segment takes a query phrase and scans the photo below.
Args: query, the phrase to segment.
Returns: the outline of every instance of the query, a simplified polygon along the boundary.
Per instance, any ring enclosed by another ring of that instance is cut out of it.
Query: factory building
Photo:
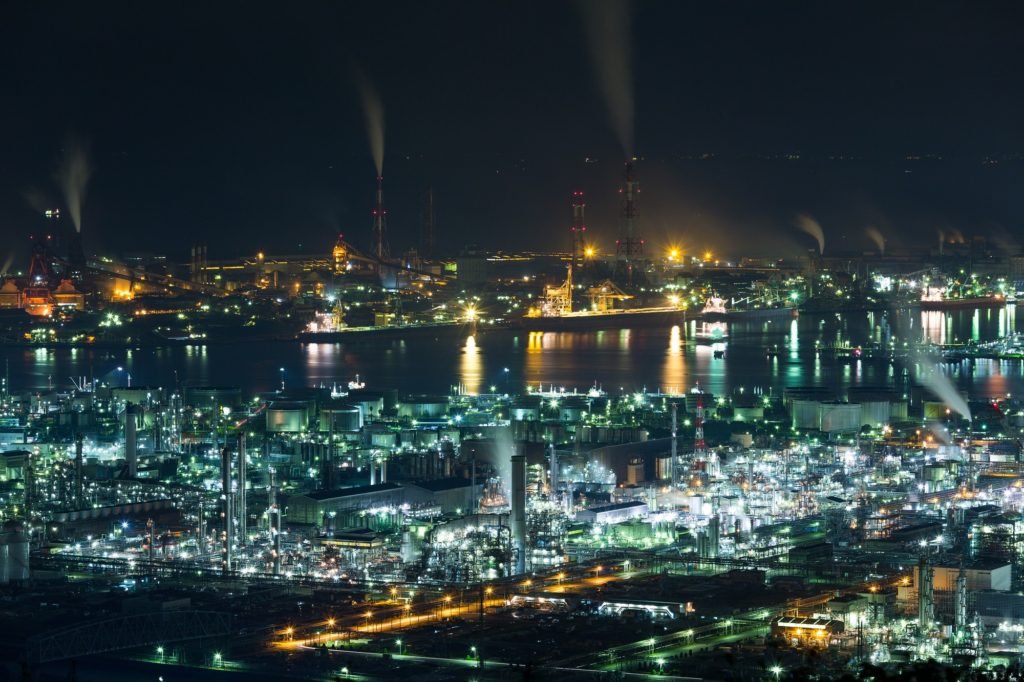
[[[615,524],[624,522],[634,518],[645,517],[648,513],[648,505],[644,502],[634,501],[590,507],[576,513],[576,521],[586,522],[594,524]]]
[[[287,501],[287,523],[313,525],[321,524],[326,514],[390,506],[397,507],[405,502],[405,488],[397,483],[383,483],[379,484],[332,490],[315,491],[292,497]]]
[[[446,478],[429,481],[422,481],[408,485],[409,497],[421,503],[439,507],[444,514],[461,514],[469,512],[472,508],[475,500],[481,499],[484,487],[483,482],[479,481],[474,485],[469,479],[457,478]]]
[[[460,478],[446,478],[403,485],[392,482],[388,482],[365,486],[311,492],[290,497],[287,507],[287,521],[294,524],[313,525],[323,524],[324,518],[332,514],[339,518],[337,528],[353,525],[352,519],[369,509],[397,508],[404,505],[414,508],[429,508],[445,513],[466,513],[471,507],[474,499],[479,499],[483,491],[483,482],[478,482],[474,487],[469,480]]]

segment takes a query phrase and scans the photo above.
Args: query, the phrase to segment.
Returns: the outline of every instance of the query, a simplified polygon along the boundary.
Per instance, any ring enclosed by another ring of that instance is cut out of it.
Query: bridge
[[[76,625],[36,635],[28,640],[28,659],[33,665],[144,647],[161,646],[168,643],[226,637],[234,634],[233,617],[229,614],[208,611],[182,610],[178,611],[155,612],[114,617],[96,621],[80,622]]]

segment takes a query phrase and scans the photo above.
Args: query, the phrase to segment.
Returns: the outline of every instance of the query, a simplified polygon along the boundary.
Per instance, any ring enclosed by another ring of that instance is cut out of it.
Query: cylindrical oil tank
[[[384,408],[384,400],[382,396],[378,394],[371,394],[363,391],[351,392],[348,398],[348,403],[360,409],[364,423],[379,417]]]
[[[266,427],[268,432],[283,433],[304,431],[308,428],[309,420],[309,405],[304,402],[272,402],[266,411]]]
[[[541,400],[540,396],[529,395],[515,398],[511,403],[510,408],[510,418],[514,421],[533,421],[539,419],[541,404]]]
[[[791,403],[791,411],[793,427],[799,429],[818,429],[820,425],[819,404],[818,400],[793,399]]]
[[[890,401],[890,421],[905,421],[908,416],[908,402],[901,398],[902,399]]]
[[[415,441],[417,446],[429,447],[435,444],[438,440],[438,432],[434,430],[422,429],[418,429],[416,432],[416,437]]]
[[[588,409],[588,403],[583,397],[569,397],[563,399],[558,403],[559,415],[560,420],[564,422],[577,422],[582,420],[584,414]]]
[[[357,431],[363,426],[362,413],[358,407],[350,405],[339,405],[321,409],[320,432],[330,432],[333,424],[333,432],[352,432]]]
[[[821,431],[829,433],[845,433],[858,431],[861,427],[861,407],[859,403],[832,402],[822,402],[819,409]]]
[[[8,532],[4,531],[0,533],[0,584],[7,584],[9,580],[10,565]]]
[[[860,400],[861,410],[860,417],[863,425],[866,424],[874,428],[884,425],[889,423],[891,410],[890,401],[881,399]]]
[[[11,521],[4,525],[8,549],[8,577],[10,582],[26,582],[29,578],[29,565],[30,553],[29,536],[20,522],[16,521]]]
[[[923,401],[923,415],[926,420],[940,420],[951,414],[950,408],[948,408],[944,402],[938,401],[930,401]]]
[[[371,445],[375,447],[384,448],[391,448],[396,446],[397,442],[397,434],[393,432],[378,432],[371,434]]]
[[[234,407],[242,404],[242,392],[240,387],[192,386],[184,389],[185,404],[196,406],[213,406],[213,405]]]
[[[627,485],[640,485],[645,481],[644,470],[644,461],[640,458],[630,459],[627,465],[627,470],[626,481]]]
[[[672,475],[671,466],[671,455],[661,455],[656,458],[655,462],[656,476],[658,480],[666,480],[671,479]]]
[[[417,420],[437,420],[443,418],[447,412],[448,404],[447,398],[443,396],[413,396],[401,400],[398,405],[398,411],[399,417],[405,417]]]

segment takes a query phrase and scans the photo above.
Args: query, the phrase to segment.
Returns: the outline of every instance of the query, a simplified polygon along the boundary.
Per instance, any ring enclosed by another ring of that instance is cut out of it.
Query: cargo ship
[[[615,308],[615,303],[633,298],[608,279],[588,289],[589,306],[585,310],[573,311],[573,296],[572,271],[570,267],[567,279],[560,285],[546,287],[544,299],[540,306],[529,311],[522,321],[524,331],[581,331],[646,327],[663,327],[683,324],[686,320],[686,311],[674,301],[668,306],[625,308]]]
[[[721,322],[736,321],[748,319],[775,318],[794,318],[800,316],[797,308],[786,305],[776,307],[744,308],[728,307],[724,299],[717,297],[710,297],[699,315],[695,315],[694,318],[709,322]]]
[[[994,294],[990,296],[982,296],[959,298],[946,298],[941,290],[927,290],[921,295],[920,310],[951,310],[965,308],[988,308],[1001,307],[1010,303],[1002,294]]]

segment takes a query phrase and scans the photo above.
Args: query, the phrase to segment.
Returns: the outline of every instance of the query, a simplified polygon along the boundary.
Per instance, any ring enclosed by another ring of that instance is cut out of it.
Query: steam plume
[[[820,225],[814,218],[807,214],[800,214],[797,218],[796,226],[802,231],[816,239],[819,250],[819,254],[823,254],[825,241],[824,233]]]
[[[14,254],[12,253],[7,257],[2,266],[0,266],[0,277],[6,276],[14,260]]]
[[[66,143],[62,160],[54,175],[54,179],[62,192],[72,221],[77,232],[81,232],[82,210],[87,185],[92,172],[88,157],[87,146],[80,140],[72,138]]]
[[[384,143],[384,108],[378,92],[362,71],[355,68],[355,81],[360,93],[366,123],[368,139],[376,168],[378,176],[383,175]]]
[[[885,252],[885,239],[881,232],[875,226],[870,226],[866,228],[866,233],[870,239],[874,242],[878,249],[880,254],[884,256]]]
[[[919,352],[913,355],[913,360],[917,367],[916,379],[939,398],[951,409],[969,420],[972,418],[970,410],[966,402],[953,386],[948,376],[941,372],[935,359]]]
[[[632,58],[629,8],[625,0],[579,0],[579,5],[583,18],[596,77],[607,105],[612,125],[627,158],[634,155],[634,104],[631,62]]]

